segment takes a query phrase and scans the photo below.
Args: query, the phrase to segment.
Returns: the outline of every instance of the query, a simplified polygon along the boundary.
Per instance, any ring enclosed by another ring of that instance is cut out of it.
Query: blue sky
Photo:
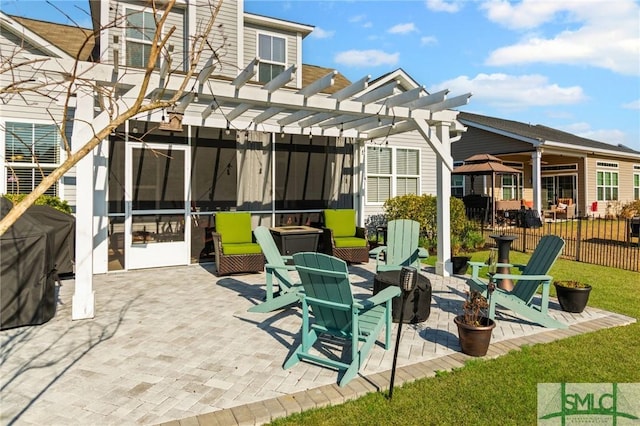
[[[529,0],[519,1],[483,0],[364,1],[286,1],[246,0],[245,11],[315,26],[315,31],[304,40],[303,62],[337,69],[353,82],[369,73],[374,78],[401,67],[431,92],[447,88],[451,90],[450,97],[472,91],[470,103],[461,110],[534,124],[541,124],[592,139],[613,144],[621,143],[640,151],[640,2],[631,0]],[[2,0],[0,8],[6,13],[69,24],[65,16],[43,1]],[[90,20],[80,9],[88,10],[88,1],[52,1],[55,5],[87,27]]]

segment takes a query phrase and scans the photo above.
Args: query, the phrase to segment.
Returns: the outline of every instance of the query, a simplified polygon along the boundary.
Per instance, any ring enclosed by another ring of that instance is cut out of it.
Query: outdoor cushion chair
[[[351,209],[329,209],[323,211],[324,223],[323,245],[325,253],[339,258],[351,263],[367,263],[369,259],[369,248],[366,229],[362,227],[357,227],[355,210]]]
[[[479,291],[484,296],[490,299],[489,317],[494,320],[496,305],[502,306],[528,319],[545,327],[554,328],[567,328],[567,325],[550,317],[548,313],[549,293],[552,277],[547,274],[562,251],[565,243],[559,236],[547,235],[541,238],[529,261],[526,265],[516,265],[497,263],[497,267],[515,267],[522,271],[522,275],[512,274],[495,274],[489,279],[495,288],[489,298],[489,282],[482,280],[479,276],[480,269],[487,265],[481,262],[468,262],[472,269],[472,276],[467,282],[471,289]],[[510,292],[497,287],[496,282],[501,279],[512,279],[516,284]],[[541,301],[539,305],[534,304],[534,296],[541,285],[542,287]]]
[[[260,247],[253,239],[251,225],[251,217],[249,212],[221,212],[215,214],[215,232],[212,233],[217,270],[217,275],[221,276],[234,273],[249,272],[261,272],[264,268],[264,256]]]
[[[380,246],[375,248],[368,253],[376,258],[376,272],[395,270],[399,270],[404,266],[413,266],[420,271],[420,259],[427,258],[429,254],[427,250],[419,246],[419,222],[407,219],[401,219],[388,222],[387,229],[386,245]]]
[[[344,386],[356,376],[383,328],[385,328],[385,349],[389,348],[390,344],[392,299],[401,293],[399,286],[390,286],[370,298],[363,300],[355,300],[352,294],[346,261],[321,253],[303,252],[292,255],[305,292],[299,293],[302,304],[302,312],[301,343],[286,360],[283,367],[289,369],[302,360],[334,368],[345,372],[339,380],[339,386]],[[350,347],[350,355],[331,354],[330,347],[342,342],[344,348]],[[333,338],[330,345],[323,345],[324,341],[319,339],[319,335],[327,335]],[[316,341],[319,345],[314,348]]]
[[[265,266],[266,274],[266,297],[265,301],[250,308],[248,312],[259,312],[264,313],[273,311],[282,308],[299,301],[298,292],[302,290],[301,284],[292,278],[290,271],[295,271],[295,265],[286,265],[286,261],[293,258],[290,256],[282,256],[277,247],[270,231],[266,226],[258,226],[254,231],[254,235],[262,250],[267,262]],[[274,293],[274,276],[278,286],[278,291]]]

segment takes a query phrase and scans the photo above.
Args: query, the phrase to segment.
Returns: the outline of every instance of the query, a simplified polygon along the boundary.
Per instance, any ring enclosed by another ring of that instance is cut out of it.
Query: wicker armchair
[[[355,217],[355,210],[351,209],[332,209],[323,211],[324,220],[323,237],[323,243],[325,253],[339,258],[350,263],[367,263],[369,260],[369,248],[366,228],[356,226]]]
[[[265,260],[260,247],[253,238],[250,213],[246,212],[238,213],[226,212],[216,213],[215,220],[216,230],[212,235],[216,259],[217,273],[218,276],[226,275],[234,273],[251,272],[260,272],[264,270]]]

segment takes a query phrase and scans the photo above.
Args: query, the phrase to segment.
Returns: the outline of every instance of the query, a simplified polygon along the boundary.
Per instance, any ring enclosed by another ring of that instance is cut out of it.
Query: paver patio
[[[4,425],[141,424],[262,424],[271,419],[314,407],[337,403],[388,388],[394,349],[385,351],[380,347],[373,348],[360,376],[343,388],[337,387],[337,372],[303,362],[286,371],[280,367],[296,341],[302,315],[297,307],[266,314],[247,313],[247,308],[260,301],[264,293],[264,273],[217,278],[208,264],[192,266],[112,273],[95,277],[96,319],[71,322],[71,301],[74,285],[73,280],[64,280],[59,292],[59,305],[55,318],[43,325],[2,331],[0,394],[1,408],[0,420]],[[440,277],[423,270],[433,285],[431,317],[424,323],[403,326],[395,385],[463,365],[468,357],[459,352],[457,333],[452,319],[458,312],[467,287],[460,277]],[[526,344],[551,341],[594,330],[632,323],[636,319],[588,307],[582,314],[565,314],[553,300],[550,307],[554,317],[572,326],[567,330],[549,330],[507,314],[499,315],[488,356],[498,356]],[[350,270],[355,294],[371,294],[375,262],[364,265],[351,265]],[[394,324],[393,340],[397,330]]]

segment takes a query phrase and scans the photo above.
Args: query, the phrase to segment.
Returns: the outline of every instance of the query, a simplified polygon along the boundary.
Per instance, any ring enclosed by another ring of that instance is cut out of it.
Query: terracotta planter
[[[458,329],[459,342],[463,353],[472,356],[477,356],[477,357],[486,355],[490,343],[492,332],[496,325],[494,321],[486,317],[482,317],[480,326],[469,325],[464,323],[462,314],[454,318],[454,323],[457,325]]]
[[[586,307],[592,287],[588,284],[587,287],[581,288],[565,287],[554,282],[557,296],[559,303],[563,311],[574,313],[581,313]]]
[[[459,275],[465,274],[467,270],[468,266],[468,262],[472,258],[469,256],[452,256],[451,260],[452,264],[453,273]]]

